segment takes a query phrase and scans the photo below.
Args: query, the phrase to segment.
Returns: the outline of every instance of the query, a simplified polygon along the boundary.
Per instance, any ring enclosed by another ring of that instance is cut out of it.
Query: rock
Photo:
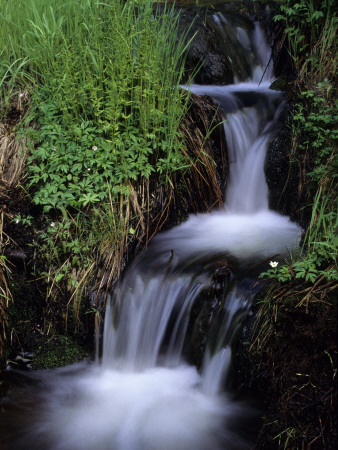
[[[24,262],[28,257],[26,253],[19,249],[12,249],[10,248],[5,250],[5,255],[10,261],[15,262]]]
[[[234,83],[234,76],[240,79],[246,79],[250,74],[250,65],[245,54],[244,48],[238,43],[237,34],[239,29],[245,30],[249,34],[252,30],[252,23],[248,21],[247,17],[237,13],[232,12],[211,10],[213,11],[190,9],[192,10],[182,10],[179,25],[179,33],[181,37],[188,30],[186,38],[187,42],[191,40],[187,53],[185,66],[186,68],[186,76],[185,83],[191,76],[196,84],[202,84],[226,85]]]
[[[287,88],[287,83],[285,79],[281,78],[280,78],[273,81],[270,86],[270,89],[280,91],[285,91]]]
[[[308,172],[311,164],[306,155],[302,154],[297,145],[293,150],[292,135],[292,131],[290,122],[292,111],[292,106],[285,104],[284,108],[279,117],[274,136],[268,148],[265,163],[265,171],[266,179],[269,190],[269,207],[272,209],[289,216],[291,220],[296,222],[303,226],[308,222],[308,218],[309,210],[304,208],[304,205],[309,203],[307,198],[309,194],[308,189],[309,180],[304,174]]]
[[[287,126],[290,114],[289,106],[285,105],[284,109],[280,115],[277,124],[274,137],[270,143],[267,153],[265,163],[265,173],[269,191],[269,207],[281,213],[289,215],[297,202],[298,192],[297,186],[298,184],[297,175],[293,169],[291,172],[292,160],[292,155],[290,154],[291,142],[291,129]],[[295,202],[290,203],[290,194],[293,198]],[[292,177],[289,176],[292,171]]]

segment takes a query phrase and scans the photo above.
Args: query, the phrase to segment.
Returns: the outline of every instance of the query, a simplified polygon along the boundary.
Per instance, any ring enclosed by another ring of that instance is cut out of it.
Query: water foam
[[[26,416],[26,430],[20,423],[22,440],[12,439],[11,450],[26,449],[29,442],[38,450],[92,450],[96,448],[102,450],[195,450],[224,449],[231,432],[225,435],[224,430],[227,421],[239,415],[244,415],[244,408],[236,402],[226,401],[225,397],[209,395],[201,391],[202,378],[193,366],[181,365],[172,369],[165,367],[154,367],[141,372],[102,370],[97,366],[77,366],[36,376],[48,384],[48,389],[39,387],[35,390],[27,387],[26,402],[32,396],[38,415],[32,424]],[[233,434],[230,441],[238,443],[234,448],[241,448],[243,441],[241,437]]]
[[[158,236],[155,244],[163,250],[172,250],[180,262],[192,258],[214,255],[223,256],[233,256],[241,263],[257,263],[271,257],[281,260],[297,249],[301,234],[301,229],[287,217],[270,210],[264,210],[249,214],[236,214],[218,210],[208,214],[199,214],[190,216],[188,220],[175,228]]]

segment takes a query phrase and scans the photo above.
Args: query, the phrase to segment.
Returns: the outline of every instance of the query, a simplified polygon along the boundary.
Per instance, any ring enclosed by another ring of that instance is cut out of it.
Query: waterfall
[[[229,278],[222,300],[218,303],[206,342],[200,370],[185,361],[185,351],[190,314],[196,300],[211,283],[214,264],[221,259],[233,262],[241,274],[254,265],[266,263],[269,258],[282,259],[297,246],[300,233],[298,226],[268,208],[268,191],[264,174],[265,155],[282,100],[280,93],[269,89],[272,78],[269,50],[258,23],[250,36],[244,29],[237,27],[239,44],[247,51],[255,50],[255,62],[250,79],[225,86],[189,86],[193,93],[209,95],[221,106],[225,116],[224,127],[229,155],[230,171],[224,208],[210,213],[193,215],[184,223],[155,237],[146,252],[142,253],[127,271],[120,285],[109,300],[105,316],[102,357],[99,362],[89,365],[80,364],[44,374],[36,374],[31,390],[37,410],[28,416],[26,406],[21,410],[22,422],[26,423],[28,431],[11,445],[12,450],[28,449],[27,442],[31,442],[35,449],[50,450],[173,450],[245,449],[250,447],[239,427],[250,413],[250,408],[234,400],[225,388],[231,361],[231,346],[233,339],[250,307],[253,294],[250,276],[232,274]],[[217,17],[216,23],[222,27],[222,19]]]

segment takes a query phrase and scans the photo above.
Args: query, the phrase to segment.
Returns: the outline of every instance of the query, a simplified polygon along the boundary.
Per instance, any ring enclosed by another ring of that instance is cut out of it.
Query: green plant
[[[152,1],[135,2],[109,1],[104,4],[91,0],[79,5],[76,0],[72,0],[65,6],[63,2],[37,1],[27,0],[19,17],[14,14],[14,8],[21,2],[17,0],[6,6],[2,15],[5,25],[0,36],[0,43],[5,40],[5,32],[10,36],[3,51],[9,65],[15,56],[17,61],[25,55],[26,60],[22,72],[33,76],[35,88],[32,98],[33,106],[29,118],[40,131],[29,161],[30,185],[34,192],[34,201],[44,206],[46,212],[52,208],[69,207],[83,208],[108,198],[107,181],[116,197],[130,181],[156,173],[168,182],[172,172],[188,167],[189,163],[182,151],[183,141],[178,129],[188,97],[178,86],[183,72],[184,37],[177,39],[178,17],[173,8],[165,6],[155,8]]]
[[[51,296],[54,289],[58,289],[63,290],[64,284],[69,292],[73,293],[79,289],[83,272],[91,271],[93,264],[92,250],[91,242],[82,236],[77,222],[78,218],[74,218],[63,209],[63,213],[58,221],[52,222],[46,217],[45,229],[40,235],[37,245],[38,251],[42,253],[48,265],[48,271],[40,271],[40,274],[46,278],[48,285],[48,290],[47,297]]]
[[[13,222],[15,222],[17,224],[21,223],[25,225],[32,225],[32,221],[33,217],[31,215],[25,216],[21,216],[21,213],[13,218]]]
[[[327,182],[328,178],[337,179],[338,169],[338,160],[336,156],[336,148],[338,137],[337,127],[336,126],[338,118],[338,109],[331,83],[326,78],[321,82],[317,83],[312,89],[308,89],[301,92],[299,96],[293,112],[292,123],[294,134],[300,137],[298,144],[298,148],[305,153],[309,152],[313,155],[314,161],[314,169],[307,174],[312,178],[314,183],[319,184],[323,181]]]
[[[272,268],[267,271],[263,272],[260,274],[260,278],[269,278],[276,279],[281,282],[285,282],[291,280],[292,276],[290,269],[287,265],[282,265],[278,267],[279,262],[270,262],[270,265],[274,264]]]
[[[324,59],[329,57],[333,49],[333,40],[335,32],[336,17],[331,0],[318,1],[313,0],[309,2],[289,0],[280,5],[280,14],[275,15],[274,20],[285,24],[291,54],[298,72],[298,77],[294,84],[302,88],[297,94],[291,121],[294,146],[293,151],[302,159],[310,158],[312,167],[307,174],[309,181],[309,195],[313,195],[312,211],[311,216],[299,255],[277,268],[266,271],[261,276],[273,279],[283,283],[298,280],[315,285],[323,279],[330,282],[338,280],[337,263],[337,237],[336,232],[338,223],[336,194],[338,167],[338,160],[336,156],[338,111],[333,82],[337,63],[332,62],[330,66],[323,64]]]
[[[274,437],[274,440],[278,439],[278,443],[279,447],[285,449],[283,450],[287,450],[289,447],[290,449],[290,444],[294,441],[296,436],[297,436],[297,430],[293,427],[288,427],[288,428],[284,430]]]
[[[274,21],[283,23],[284,24],[289,46],[290,54],[300,77],[304,78],[308,77],[313,80],[314,77],[320,81],[331,71],[329,69],[336,66],[334,60],[333,51],[337,22],[334,0],[287,0],[279,5],[279,13],[274,15]],[[333,56],[332,60],[329,56]]]
[[[285,264],[278,267],[278,263],[272,263],[277,265],[265,272],[261,273],[260,277],[265,277],[278,280],[280,282],[288,282],[293,278],[298,279],[302,279],[306,282],[315,283],[321,276],[329,281],[338,281],[337,261],[338,239],[337,233],[338,219],[337,211],[330,210],[329,199],[327,196],[322,196],[322,192],[320,188],[316,195],[312,210],[312,215],[311,220],[304,238],[301,251],[297,259],[293,258]]]
[[[136,239],[140,230],[144,231],[143,214],[132,184],[144,185],[151,176],[161,183],[170,183],[172,175],[176,170],[185,170],[191,163],[185,152],[182,135],[178,130],[189,96],[179,85],[184,68],[185,35],[178,39],[178,17],[175,9],[164,4],[156,6],[152,0],[137,1],[109,0],[103,3],[96,0],[79,1],[75,0],[14,0],[5,4],[0,13],[0,50],[2,58],[0,64],[0,94],[5,101],[1,103],[5,114],[10,106],[11,96],[25,89],[31,99],[31,107],[21,130],[22,135],[30,138],[30,156],[28,162],[28,187],[35,203],[43,207],[45,223],[37,241],[37,248],[46,263],[39,272],[47,282],[47,299],[54,299],[58,294],[77,303],[86,290],[94,271],[99,272],[110,265],[107,282],[120,273],[122,256],[129,239]],[[139,222],[132,223],[130,208],[139,216]],[[20,217],[14,219],[26,224],[29,219]]]

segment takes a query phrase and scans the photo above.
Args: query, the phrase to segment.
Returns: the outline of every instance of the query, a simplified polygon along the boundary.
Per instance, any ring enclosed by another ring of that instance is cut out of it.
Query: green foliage
[[[80,295],[81,290],[92,274],[95,264],[105,264],[101,251],[110,255],[130,237],[137,233],[128,222],[130,207],[124,209],[124,202],[128,202],[133,183],[139,183],[152,176],[159,182],[168,183],[174,171],[183,170],[189,165],[178,128],[188,100],[188,94],[179,87],[184,65],[185,36],[178,40],[178,17],[173,7],[163,4],[159,6],[151,0],[134,1],[112,0],[101,2],[94,0],[14,0],[4,2],[0,12],[0,90],[1,116],[5,116],[11,106],[11,98],[24,90],[31,100],[31,107],[21,133],[31,141],[27,183],[34,202],[44,208],[44,231],[40,233],[35,244],[46,263],[40,273],[48,282],[47,298],[53,297],[56,288],[64,297],[65,291]],[[17,216],[14,220],[28,225],[29,219]]]
[[[21,60],[25,62],[25,71],[33,76],[36,86],[32,98],[33,107],[29,119],[40,132],[29,161],[29,185],[34,191],[34,201],[44,206],[46,212],[52,208],[72,207],[81,208],[108,199],[108,184],[116,197],[129,181],[149,176],[155,171],[167,180],[172,172],[186,167],[188,163],[182,152],[182,138],[177,131],[184,109],[184,103],[187,97],[178,86],[183,70],[184,39],[177,40],[178,18],[172,8],[155,9],[151,1],[131,2],[116,0],[100,3],[95,0],[88,0],[80,4],[75,0],[67,2],[44,0],[24,2],[20,16],[13,12],[23,3],[18,0],[8,3],[2,15],[5,25],[0,35],[5,57],[4,67]],[[9,36],[9,44],[4,42],[6,31]]]
[[[291,272],[288,266],[287,265],[283,265],[280,267],[277,266],[267,271],[260,274],[260,278],[266,278],[264,277],[276,279],[281,282],[285,282],[291,280],[292,276]]]
[[[22,223],[24,225],[32,225],[32,221],[33,217],[31,215],[25,216],[21,216],[21,214],[20,214],[15,217],[14,217],[13,221],[17,224]]]
[[[88,213],[79,211],[73,217],[66,209],[62,209],[62,214],[52,222],[48,215],[44,215],[44,226],[35,243],[36,250],[45,262],[44,267],[39,268],[39,275],[45,278],[47,285],[47,298],[52,297],[55,290],[63,293],[67,292],[73,301],[71,309],[74,316],[78,316],[81,298],[87,292],[88,281],[92,279],[97,264],[102,263],[103,255],[119,254],[121,243],[125,237],[127,218],[123,218],[120,209],[122,204],[101,202],[98,206],[92,207]]]
[[[88,351],[84,348],[78,345],[69,337],[57,335],[40,345],[35,354],[33,360],[33,366],[37,369],[49,369],[69,365],[82,359],[88,356]]]
[[[337,264],[338,244],[337,227],[338,229],[338,216],[337,211],[333,211],[328,208],[328,196],[322,197],[322,193],[320,189],[316,196],[312,211],[312,217],[302,246],[301,259],[292,258],[290,262],[262,273],[259,277],[265,277],[275,279],[282,283],[287,282],[293,279],[300,279],[313,284],[322,277],[330,281],[338,281],[338,268]]]
[[[305,283],[314,284],[323,279],[334,282],[338,280],[337,259],[337,227],[338,223],[336,194],[337,190],[338,158],[336,154],[338,113],[334,85],[336,62],[330,59],[334,46],[334,39],[337,21],[331,0],[305,2],[304,0],[286,0],[280,7],[280,12],[273,19],[284,23],[291,55],[298,71],[298,78],[295,83],[302,87],[295,102],[291,124],[294,140],[297,144],[297,153],[311,160],[313,168],[306,173],[310,180],[309,186],[314,198],[311,219],[305,234],[301,251],[297,258],[293,256],[291,260],[280,266],[262,273],[261,277],[271,278],[283,283],[302,279]]]
[[[302,137],[298,146],[304,153],[310,151],[314,157],[314,169],[309,174],[317,185],[326,177],[337,178],[338,170],[338,161],[336,155],[336,148],[338,137],[337,127],[338,115],[337,101],[333,97],[332,86],[326,77],[322,82],[318,83],[314,88],[301,92],[299,99],[295,106],[293,117],[293,125],[295,134]]]
[[[277,440],[278,438],[278,445],[280,449],[282,448],[285,450],[287,450],[295,439],[297,435],[297,430],[293,427],[288,427],[273,438],[273,440]]]
[[[337,24],[337,19],[335,11],[335,4],[334,0],[287,0],[279,5],[279,13],[274,16],[275,21],[283,23],[285,27],[285,34],[287,35],[291,56],[297,69],[302,72],[304,72],[304,76],[311,75],[315,71],[323,78],[327,64],[328,53],[333,46],[334,42]]]

